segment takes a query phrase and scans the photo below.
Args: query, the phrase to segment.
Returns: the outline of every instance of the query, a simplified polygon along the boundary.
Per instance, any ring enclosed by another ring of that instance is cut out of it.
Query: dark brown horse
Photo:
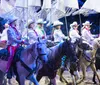
[[[40,81],[40,80],[43,76],[47,76],[50,80],[50,85],[53,84],[51,85],[56,85],[55,79],[58,67],[59,68],[61,64],[61,58],[65,55],[70,58],[72,69],[76,71],[77,66],[76,61],[77,63],[77,58],[75,52],[73,48],[73,44],[69,41],[71,40],[66,40],[66,41],[55,46],[50,48],[49,47],[47,51],[48,51],[47,55],[48,53],[48,60],[47,64],[43,65],[43,66],[38,72],[37,76],[37,80]],[[73,69],[74,68],[76,69]]]
[[[64,63],[63,67],[62,67],[58,70],[58,74],[60,78],[60,81],[66,83],[67,85],[68,82],[67,81],[63,76],[63,72],[67,70],[69,70],[69,65],[68,67],[69,63],[70,63],[68,58],[66,57],[65,61],[62,63]],[[77,48],[76,50],[77,46],[78,45],[80,49],[85,50],[90,50],[91,49],[89,45],[89,43],[88,45],[85,41],[84,43],[84,40],[80,38],[81,39],[77,39],[77,41],[73,44],[76,54],[78,50]],[[77,57],[81,54],[80,53],[76,55],[78,56]],[[79,66],[78,64],[78,68],[79,70]],[[79,77],[80,79],[80,74]],[[77,77],[76,79],[78,79]],[[79,63],[79,62],[78,61],[78,63]],[[73,79],[73,81],[74,81],[74,80]]]

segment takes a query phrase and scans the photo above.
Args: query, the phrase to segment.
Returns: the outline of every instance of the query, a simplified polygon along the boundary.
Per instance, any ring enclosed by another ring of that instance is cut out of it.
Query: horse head
[[[87,43],[84,39],[80,38],[78,39],[76,39],[75,45],[79,47],[80,49],[85,50],[91,50],[92,49],[88,42]]]
[[[46,40],[45,40],[38,38],[37,49],[40,60],[44,61],[42,62],[47,62],[48,60],[47,55],[47,51]]]

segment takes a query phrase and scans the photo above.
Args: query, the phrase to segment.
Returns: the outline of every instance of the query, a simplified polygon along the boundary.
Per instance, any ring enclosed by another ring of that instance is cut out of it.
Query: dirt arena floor
[[[100,85],[100,84],[93,84],[92,80],[93,72],[90,69],[87,71],[86,80],[80,84],[78,85]],[[68,82],[71,82],[71,76],[70,76],[70,73],[67,71],[64,72],[64,74],[63,74],[64,76],[68,80]],[[62,83],[59,81],[59,76],[57,74],[56,79],[57,81],[56,81],[57,82],[57,85],[66,85],[67,84]],[[49,85],[47,83],[45,83],[45,77],[42,78],[41,81],[39,82],[40,85]],[[15,80],[14,78],[11,80],[11,84],[10,85],[18,85],[18,83]],[[26,80],[25,85],[29,85],[29,81],[28,80]],[[98,73],[100,78],[100,71],[98,71]],[[82,76],[82,73],[80,72],[80,74]],[[31,85],[34,85],[34,84],[31,84]],[[7,85],[9,85],[8,83]],[[97,79],[96,79],[97,80]],[[98,82],[98,81],[97,81]]]

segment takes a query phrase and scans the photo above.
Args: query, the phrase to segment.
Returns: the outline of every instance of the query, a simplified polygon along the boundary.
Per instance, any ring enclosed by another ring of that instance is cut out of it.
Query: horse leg
[[[18,85],[25,85],[25,76],[24,75],[20,75],[19,78],[20,84]]]
[[[94,72],[97,77],[97,78],[100,84],[100,79],[96,71],[95,63],[94,65],[92,62],[91,67],[91,68]]]
[[[60,68],[58,71],[58,75],[59,75],[61,83],[62,82],[66,82],[64,83],[68,84],[68,82],[63,76],[64,68]]]
[[[73,85],[76,85],[75,77],[76,76],[72,75],[72,79]]]
[[[29,85],[32,85],[32,82],[30,80]]]
[[[95,85],[97,82],[95,80],[95,76],[96,76],[94,71],[93,78],[94,79],[92,79]]]
[[[59,78],[60,76],[60,81],[63,82],[63,77],[62,79],[63,75],[62,77],[64,71],[63,68],[60,68],[58,72]]]
[[[4,79],[5,74],[0,70],[0,85],[4,85],[5,84]]]
[[[4,76],[3,83],[3,85],[6,85],[7,84],[7,80],[6,76]],[[1,75],[0,74],[0,76],[1,76]],[[0,85],[1,85],[1,84],[0,83]]]
[[[8,84],[11,85],[13,85],[11,83],[11,79],[7,79]]]
[[[41,79],[43,75],[41,75],[43,74],[38,72],[37,76],[36,77],[37,81],[39,82]]]
[[[38,81],[37,80],[34,75],[35,74],[32,75],[28,78],[30,81],[34,83],[34,85],[39,85]]]
[[[83,81],[86,77],[86,67],[84,63],[82,65],[82,69],[83,77]]]
[[[78,84],[82,82],[83,82],[83,81],[86,77],[86,65],[83,63],[81,63],[82,72],[83,76],[81,80],[76,83]]]
[[[56,79],[54,78],[52,79],[50,79],[50,84],[48,85],[56,85]]]
[[[49,78],[47,77],[45,77],[45,84],[49,83]]]

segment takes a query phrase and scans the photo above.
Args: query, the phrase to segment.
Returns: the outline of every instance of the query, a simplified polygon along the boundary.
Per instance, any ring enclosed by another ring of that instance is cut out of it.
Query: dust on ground
[[[87,70],[86,77],[85,81],[80,84],[77,85],[100,85],[98,84],[93,84],[92,80],[93,74],[93,73],[90,69],[88,72]],[[69,83],[70,81],[71,83],[72,79],[70,73],[67,71],[66,70],[63,74],[63,75]],[[42,85],[49,85],[45,82],[46,78],[44,77],[40,80],[39,84]],[[67,85],[65,84],[61,82],[60,82],[58,74],[56,77],[56,81],[57,85]],[[11,80],[11,84],[10,85],[18,85],[18,84],[15,79],[16,78],[12,78]],[[27,79],[25,82],[25,85],[29,85],[29,81]],[[99,75],[100,78],[100,71],[97,71]],[[80,72],[81,78],[82,76],[82,72]],[[98,83],[97,77],[96,80]],[[35,84],[30,84],[33,85]],[[6,84],[8,85],[10,84]]]

